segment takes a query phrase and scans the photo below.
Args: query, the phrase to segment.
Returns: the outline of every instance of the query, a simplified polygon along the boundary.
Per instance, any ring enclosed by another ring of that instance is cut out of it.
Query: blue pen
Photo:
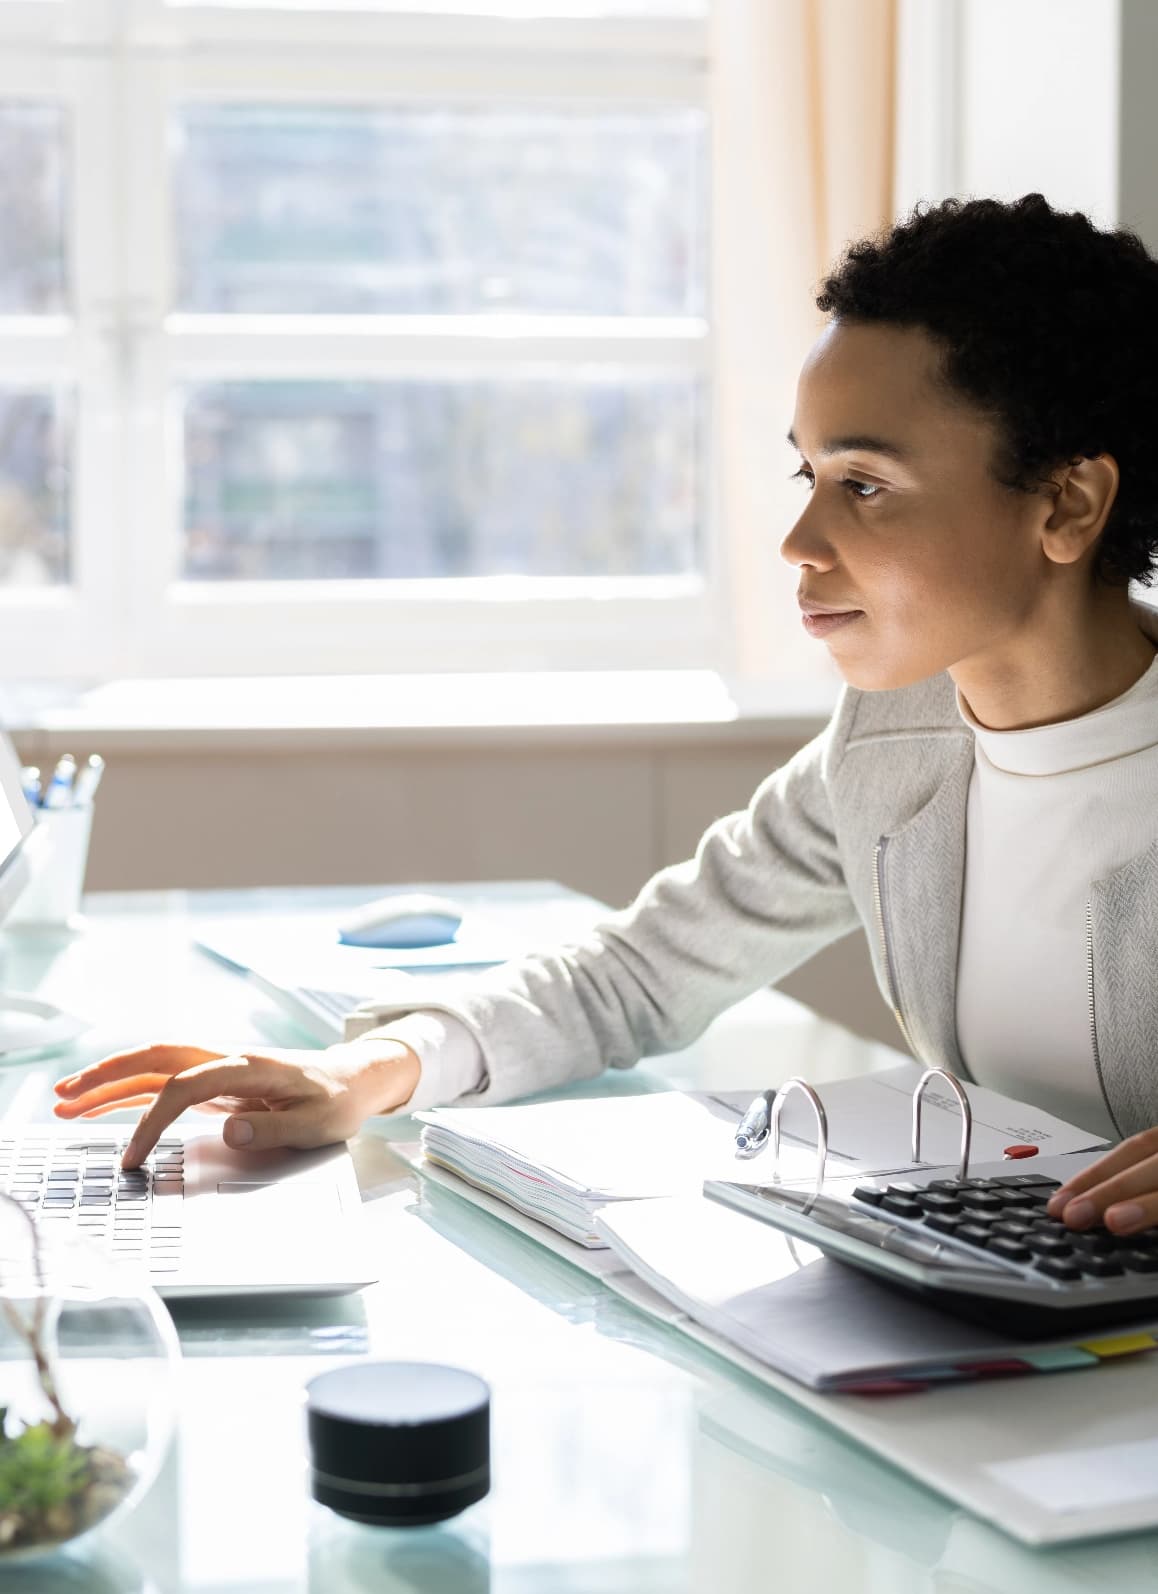
[[[47,809],[60,809],[71,805],[73,786],[77,767],[75,758],[70,754],[64,754],[57,762],[43,799],[43,806]]]
[[[37,808],[41,805],[41,770],[35,766],[23,766],[21,772],[22,785],[25,798],[30,807]]]

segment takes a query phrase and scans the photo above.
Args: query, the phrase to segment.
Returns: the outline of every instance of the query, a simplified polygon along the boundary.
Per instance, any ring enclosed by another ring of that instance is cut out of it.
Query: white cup
[[[80,912],[94,805],[86,803],[76,806],[38,810],[36,829],[27,844],[31,869],[31,881],[21,894],[7,920],[7,925],[35,929],[79,929],[84,924]]]

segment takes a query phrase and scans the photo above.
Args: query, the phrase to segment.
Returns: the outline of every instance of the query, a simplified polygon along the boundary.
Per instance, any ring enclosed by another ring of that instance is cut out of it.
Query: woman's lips
[[[864,612],[859,610],[850,610],[831,613],[803,613],[802,620],[805,629],[810,636],[820,639],[862,617]]]

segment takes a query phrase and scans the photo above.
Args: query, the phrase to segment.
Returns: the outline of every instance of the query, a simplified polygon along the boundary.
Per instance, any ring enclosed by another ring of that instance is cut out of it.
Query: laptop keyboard
[[[1047,1214],[1046,1205],[1060,1181],[1023,1174],[991,1178],[934,1180],[924,1186],[905,1181],[884,1186],[862,1185],[853,1191],[855,1201],[969,1249],[983,1251],[991,1261],[1003,1261],[1014,1269],[1072,1283],[1158,1273],[1158,1231],[1119,1237],[1101,1225],[1075,1232]]]
[[[0,1136],[0,1189],[18,1202],[47,1234],[63,1231],[78,1234],[110,1251],[115,1258],[143,1265],[150,1274],[168,1275],[180,1271],[185,1148],[181,1139],[163,1138],[140,1170],[122,1171],[119,1160],[128,1142],[128,1134],[91,1134],[86,1131],[82,1139],[31,1132],[22,1136]]]
[[[341,1031],[345,1018],[361,1005],[365,998],[323,989],[299,987],[301,996],[323,1013],[325,1017],[334,1021]]]

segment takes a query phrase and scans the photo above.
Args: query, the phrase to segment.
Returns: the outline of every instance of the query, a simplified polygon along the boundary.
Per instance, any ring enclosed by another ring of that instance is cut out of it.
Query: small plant
[[[0,1407],[0,1552],[68,1540],[102,1519],[125,1497],[134,1479],[125,1457],[106,1447],[81,1445],[76,1438],[77,1424],[60,1403],[46,1335],[48,1301],[39,1233],[29,1213],[5,1194],[0,1199],[16,1209],[30,1228],[33,1267],[37,1289],[28,1317],[23,1316],[12,1299],[0,1297],[0,1306],[17,1337],[26,1343],[35,1366],[38,1383],[52,1414],[51,1419],[26,1425],[18,1432],[10,1432],[8,1409]]]

